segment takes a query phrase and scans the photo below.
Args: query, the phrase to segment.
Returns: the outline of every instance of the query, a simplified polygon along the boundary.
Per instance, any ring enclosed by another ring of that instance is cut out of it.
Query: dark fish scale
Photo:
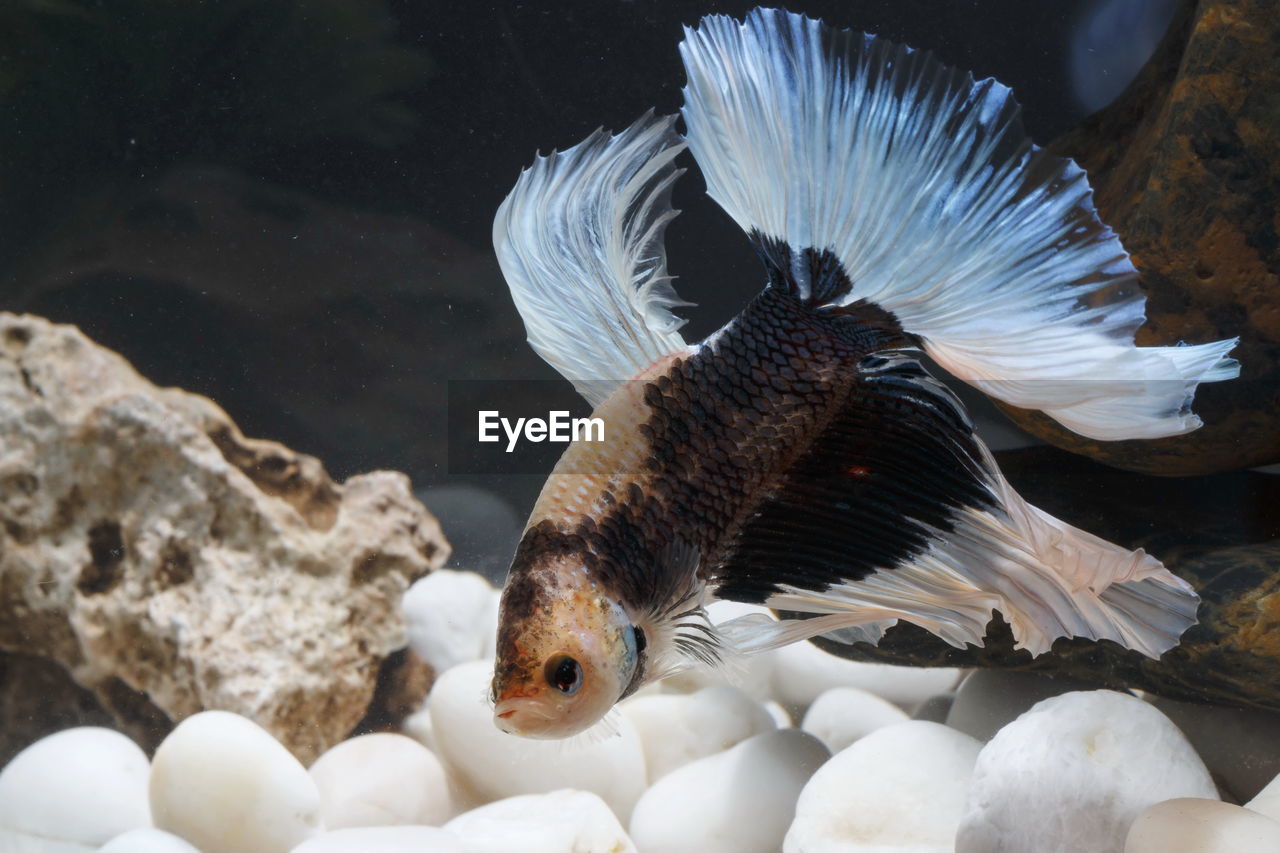
[[[929,546],[929,526],[946,531],[959,507],[991,507],[993,500],[985,485],[971,425],[911,356],[914,344],[889,313],[868,304],[838,309],[803,301],[781,271],[770,270],[770,285],[708,346],[673,361],[666,373],[646,382],[647,421],[635,427],[652,452],[621,495],[611,494],[597,520],[557,534],[542,522],[529,529],[513,564],[513,573],[529,572],[542,555],[564,554],[580,546],[588,571],[634,612],[662,609],[688,563],[664,560],[677,542],[701,555],[701,573],[721,597],[762,602],[783,583],[818,591],[902,564]],[[846,284],[815,281],[814,291],[835,292]]]

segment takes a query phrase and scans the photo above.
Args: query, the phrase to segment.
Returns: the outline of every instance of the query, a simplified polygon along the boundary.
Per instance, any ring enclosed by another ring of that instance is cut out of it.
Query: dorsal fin
[[[753,230],[750,237],[757,254],[766,267],[770,285],[791,294],[811,305],[829,305],[844,302],[852,291],[852,284],[839,259],[832,250],[809,247],[798,250],[783,240]]]
[[[1235,340],[1170,347],[1135,347],[1134,332],[1144,322],[1144,301],[1134,268],[1116,235],[1097,217],[1086,175],[1076,164],[1038,149],[1025,135],[1011,90],[992,79],[978,81],[928,54],[869,35],[825,27],[817,20],[779,10],[755,9],[743,21],[711,15],[687,31],[681,50],[688,78],[682,112],[692,152],[707,182],[707,191],[742,228],[790,245],[795,252],[833,253],[852,282],[846,300],[871,302],[896,315],[904,330],[920,337],[928,354],[953,375],[1012,405],[1041,410],[1069,428],[1096,439],[1152,438],[1189,432],[1202,423],[1189,409],[1197,384],[1234,378],[1240,367],[1227,356]]]

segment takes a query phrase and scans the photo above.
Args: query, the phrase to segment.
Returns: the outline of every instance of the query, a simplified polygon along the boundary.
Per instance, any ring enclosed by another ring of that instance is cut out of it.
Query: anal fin
[[[816,618],[740,627],[734,636],[749,648],[763,648],[842,630],[857,640],[873,640],[897,618],[922,626],[954,646],[981,645],[993,610],[1002,613],[1011,626],[1017,646],[1041,655],[1060,637],[1109,639],[1154,658],[1172,646],[1194,621],[1198,599],[1193,590],[1145,552],[1125,549],[1064,523],[1025,502],[1007,482],[952,395],[904,352],[867,363],[843,410],[784,475],[738,533],[733,547],[713,572],[716,595],[809,614]]]

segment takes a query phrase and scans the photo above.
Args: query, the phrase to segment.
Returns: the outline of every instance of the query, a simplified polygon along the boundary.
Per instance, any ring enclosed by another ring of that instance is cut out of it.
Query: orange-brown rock
[[[1051,146],[1059,153],[1071,157],[1088,170],[1101,216],[1120,236],[1141,273],[1147,296],[1147,322],[1136,334],[1140,346],[1197,343],[1238,336],[1241,342],[1233,354],[1243,365],[1239,379],[1200,387],[1194,408],[1206,425],[1189,435],[1149,441],[1099,442],[1071,433],[1042,414],[1002,407],[1020,426],[1055,445],[1122,468],[1163,475],[1191,475],[1280,462],[1280,239],[1277,235],[1280,174],[1280,16],[1271,0],[1205,0],[1187,3],[1143,73],[1118,101]]]

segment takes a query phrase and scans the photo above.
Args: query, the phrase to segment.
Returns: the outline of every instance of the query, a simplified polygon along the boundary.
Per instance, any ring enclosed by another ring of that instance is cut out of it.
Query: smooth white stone
[[[55,840],[23,833],[14,832],[0,828],[0,853],[95,853],[99,849],[98,845]]]
[[[423,826],[388,826],[337,829],[312,838],[292,849],[291,853],[466,853],[467,849],[457,836],[442,828]]]
[[[1264,815],[1280,822],[1280,776],[1277,776],[1252,799],[1245,806],[1249,809]]]
[[[120,833],[151,824],[147,793],[149,763],[143,751],[126,736],[106,728],[78,727],[51,734],[21,750],[0,772],[0,829],[15,836],[28,835],[34,838],[97,847]]]
[[[630,719],[641,739],[650,784],[672,770],[689,762],[726,749],[750,737],[776,728],[772,717],[759,703],[735,688],[715,685],[689,695],[667,694],[650,695],[627,700],[620,705],[621,711]]]
[[[626,820],[645,786],[646,776],[642,743],[635,729],[625,714],[615,711],[608,722],[616,727],[616,733],[603,736],[593,731],[564,741],[527,739],[501,732],[493,723],[493,710],[487,699],[493,668],[491,660],[458,665],[439,677],[427,701],[439,753],[454,777],[484,803],[522,794],[544,793],[564,788],[592,791],[602,798],[621,820]]]
[[[911,711],[911,719],[942,723],[946,723],[947,718],[954,703],[955,693],[943,693],[931,697],[916,705]]]
[[[1242,807],[1210,799],[1182,798],[1161,802],[1145,810],[1130,826],[1123,853],[1263,853],[1267,851],[1280,851],[1280,823]]]
[[[484,618],[479,627],[482,642],[479,660],[493,659],[496,655],[497,635],[497,629],[500,613],[501,589],[494,589],[487,604]]]
[[[909,720],[907,713],[887,700],[859,688],[842,687],[827,690],[815,699],[804,716],[801,728],[822,740],[834,755],[874,730]]]
[[[99,849],[96,853],[200,853],[199,850],[180,837],[164,831],[152,828],[144,828],[130,831],[115,837]]]
[[[493,643],[497,626],[497,611],[495,590],[484,578],[472,572],[438,569],[414,583],[404,595],[402,607],[406,621],[409,645],[417,655],[433,667],[438,675],[461,663],[483,659],[487,645]]]
[[[926,668],[851,661],[828,653],[809,642],[797,642],[776,650],[773,662],[773,695],[798,717],[824,691],[837,687],[857,687],[903,707],[912,707],[932,695],[950,690],[963,670],[951,668]]]
[[[1148,700],[1181,729],[1230,799],[1239,802],[1249,801],[1280,773],[1280,714],[1254,709],[1236,708],[1178,701],[1151,695]]]
[[[154,757],[150,782],[150,803],[156,826],[182,837],[205,853],[284,853],[320,832],[320,794],[313,780],[295,757],[261,727],[244,717],[224,711],[205,711],[185,719],[163,740]]]
[[[411,738],[434,753],[437,751],[429,710],[425,706],[406,717],[401,724],[402,733]]]
[[[1098,689],[1100,685],[1063,677],[1051,677],[1043,674],[991,669],[976,669],[961,681],[945,719],[947,725],[985,742],[990,740],[1000,729],[1042,700],[1065,693]]]
[[[635,848],[612,810],[601,798],[591,792],[566,789],[542,794],[523,795],[497,801],[462,814],[446,824],[445,829],[462,839],[465,853],[618,853],[634,853]]]
[[[970,785],[966,811],[956,838],[956,853],[1056,853],[1121,853],[1128,828],[1142,811],[1157,802],[1180,797],[1217,798],[1216,789],[1205,766],[1177,727],[1155,708],[1132,695],[1102,690],[1064,694],[1042,701],[998,732],[980,753]]]
[[[440,826],[454,814],[445,769],[437,757],[413,739],[397,734],[377,733],[356,737],[340,743],[321,756],[308,771],[320,791],[322,824],[328,829],[406,825]]]
[[[829,751],[815,737],[794,728],[760,734],[720,753],[686,764],[662,778],[641,797],[630,822],[630,835],[640,853],[777,853],[794,815],[796,800],[809,778],[829,757]]]
[[[789,728],[794,726],[794,721],[787,709],[778,702],[770,700],[762,704],[764,708],[774,721],[776,729]]]
[[[710,686],[734,686],[755,700],[762,702],[772,698],[772,673],[776,652],[770,651],[746,656],[728,657],[724,663],[717,667],[700,666],[664,679],[661,683],[666,692],[692,693]],[[709,620],[718,625],[744,616],[762,614],[774,618],[771,610],[762,606],[730,601],[714,601],[706,607]]]
[[[963,814],[967,784],[982,745],[976,739],[935,722],[907,720],[872,731],[839,753],[819,769],[800,794],[793,823],[785,838],[784,853],[872,853],[891,850],[900,853],[951,853],[956,829]]]

